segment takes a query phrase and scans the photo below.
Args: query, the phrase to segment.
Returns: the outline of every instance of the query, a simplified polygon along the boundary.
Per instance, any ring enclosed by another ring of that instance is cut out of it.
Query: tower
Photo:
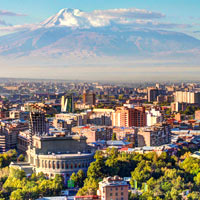
[[[68,113],[73,113],[74,111],[74,107],[73,96],[71,93],[70,95],[66,95],[62,96],[61,101],[61,112]]]
[[[84,91],[83,96],[83,103],[89,105],[95,105],[96,97],[96,95],[92,92]]]
[[[47,134],[49,130],[48,122],[46,121],[45,114],[41,112],[30,112],[29,121],[30,140],[30,144],[31,146],[33,145],[32,140],[33,135],[36,135],[41,136]]]

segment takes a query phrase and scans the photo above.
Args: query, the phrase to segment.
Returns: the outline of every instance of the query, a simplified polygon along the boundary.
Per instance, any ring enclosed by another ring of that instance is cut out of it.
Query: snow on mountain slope
[[[9,56],[18,57],[32,55],[43,55],[47,57],[56,56],[64,56],[73,54],[79,56],[92,56],[96,55],[103,56],[115,56],[160,55],[170,55],[183,54],[186,52],[191,52],[191,54],[199,54],[200,48],[200,41],[197,39],[188,35],[181,33],[163,30],[158,30],[147,28],[141,28],[132,26],[127,27],[113,21],[117,13],[123,16],[125,11],[123,10],[112,11],[112,16],[110,13],[105,16],[99,11],[94,11],[93,14],[84,12],[78,9],[62,9],[55,15],[40,23],[33,29],[29,29],[12,34],[0,37],[0,56]],[[131,14],[137,17],[138,11],[133,9]],[[142,11],[143,17],[144,17],[148,14],[153,14]],[[154,14],[154,17],[159,17],[159,14]]]

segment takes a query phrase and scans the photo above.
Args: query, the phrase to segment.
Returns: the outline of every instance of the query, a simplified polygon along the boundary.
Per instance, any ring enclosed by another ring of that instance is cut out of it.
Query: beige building
[[[117,107],[115,113],[112,113],[112,125],[118,127],[130,127],[134,126],[138,127],[142,127],[146,126],[146,117],[145,108],[143,107],[131,107],[123,106],[121,107]]]
[[[195,111],[195,118],[196,120],[200,120],[200,110],[196,110],[198,111]]]
[[[118,140],[122,140],[126,138],[127,139],[131,142],[135,142],[136,141],[137,129],[138,128],[132,127],[117,127],[113,128],[113,133],[117,134],[116,135],[116,139]]]
[[[165,124],[157,124],[157,125],[149,127],[146,127],[138,129],[137,137],[138,147],[149,146],[159,146],[161,145],[170,143],[171,139],[171,132],[169,126]]]
[[[101,200],[128,200],[128,185],[123,179],[118,176],[113,176],[115,177],[108,177],[103,179],[103,181],[99,182],[99,188],[97,192],[97,196],[98,194],[101,198]]]
[[[19,132],[24,130],[28,129],[28,124],[25,122],[15,121],[17,122],[10,122],[6,121],[4,122],[0,122],[0,152],[4,152],[9,150],[10,149],[15,149],[17,146],[17,141]]]
[[[61,174],[64,178],[65,184],[73,172],[76,172],[81,169],[86,172],[89,165],[93,160],[93,156],[94,154],[91,148],[86,143],[86,138],[76,135],[62,136],[58,134],[51,136],[33,136],[33,144],[28,146],[27,155],[28,162],[36,173],[42,172],[49,177],[53,177],[57,174]]]
[[[200,92],[194,92],[180,91],[176,91],[175,96],[175,101],[181,103],[197,104],[200,104]]]
[[[87,139],[87,143],[90,143],[102,140],[111,140],[112,136],[113,130],[111,127],[101,126],[77,126],[72,128],[72,132],[76,133],[81,136],[85,136]]]

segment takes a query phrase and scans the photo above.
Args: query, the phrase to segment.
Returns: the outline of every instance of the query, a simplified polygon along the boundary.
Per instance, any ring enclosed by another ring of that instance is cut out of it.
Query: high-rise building
[[[160,89],[158,88],[154,88],[150,87],[149,89],[148,87],[147,94],[148,98],[148,102],[150,102],[157,101],[157,97],[160,95],[165,95],[165,90]]]
[[[95,93],[91,92],[84,91],[83,96],[83,103],[89,105],[95,105],[96,100],[96,96]]]
[[[124,107],[120,107],[116,108],[116,109],[115,113],[112,113],[112,125],[118,127],[130,127],[134,126],[138,127],[142,127],[146,126],[146,117],[145,108],[143,107],[130,107],[122,106]]]
[[[175,96],[175,101],[181,103],[197,104],[200,104],[200,92],[192,92],[180,91],[176,91]]]
[[[157,96],[159,95],[158,88],[148,88],[148,95],[147,93],[148,97],[148,102],[152,102],[157,100]]]
[[[73,95],[71,94],[69,95],[62,96],[61,101],[61,112],[68,113],[72,113],[74,112],[74,108]]]
[[[35,135],[40,136],[48,134],[49,130],[49,126],[47,121],[45,117],[45,114],[41,112],[30,112],[29,123],[30,138],[30,142],[32,146],[32,137]]]

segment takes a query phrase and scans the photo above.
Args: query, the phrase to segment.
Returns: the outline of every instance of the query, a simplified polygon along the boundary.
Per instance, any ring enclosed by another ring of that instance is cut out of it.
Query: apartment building
[[[131,127],[133,126],[138,127],[142,127],[146,126],[146,117],[145,108],[143,107],[132,107],[123,106],[116,108],[115,114],[114,112],[112,115],[112,125],[118,127]]]
[[[99,182],[99,188],[97,192],[97,196],[98,194],[101,198],[101,200],[128,200],[128,184],[123,179],[118,176],[113,176],[115,177],[108,177],[103,179],[103,181]]]

